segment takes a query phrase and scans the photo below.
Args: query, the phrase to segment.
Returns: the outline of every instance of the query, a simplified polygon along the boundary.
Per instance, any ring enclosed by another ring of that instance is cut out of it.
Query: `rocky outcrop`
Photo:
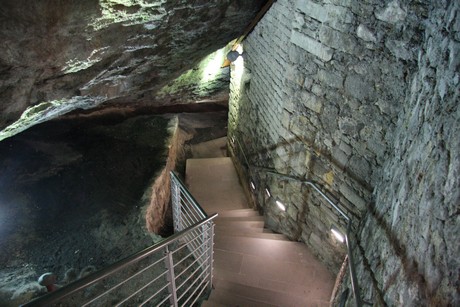
[[[99,105],[159,105],[178,102],[174,99],[161,99],[157,92],[163,87],[186,71],[193,68],[205,57],[220,48],[242,33],[262,4],[264,0],[242,1],[230,1],[138,0],[26,1],[8,0],[2,2],[0,12],[0,37],[4,47],[0,55],[0,130],[22,117],[22,124],[13,126],[3,138],[22,130],[34,124],[76,109],[92,108]],[[216,92],[222,91],[222,83],[202,91],[194,90],[188,101],[208,99]],[[30,107],[27,114],[22,114]],[[197,78],[191,80],[197,83]]]

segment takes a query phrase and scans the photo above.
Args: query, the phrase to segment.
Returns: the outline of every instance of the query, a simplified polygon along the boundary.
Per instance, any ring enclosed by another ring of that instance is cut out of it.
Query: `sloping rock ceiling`
[[[261,0],[156,0],[84,0],[76,1],[40,0],[36,1],[16,0],[4,0],[0,8],[0,40],[3,46],[0,55],[0,128],[3,132],[0,139],[10,136],[34,124],[63,114],[76,109],[112,106],[157,106],[184,102],[178,97],[172,97],[181,82],[196,82],[196,78],[191,77],[192,72],[200,69],[199,62],[208,55],[222,47],[242,33],[265,1]],[[182,84],[182,88],[189,89],[193,92],[188,94],[178,90],[178,94],[186,96],[185,102],[207,99],[219,91],[219,83],[210,90],[197,90],[195,86],[189,87]],[[178,77],[179,85],[172,83]]]

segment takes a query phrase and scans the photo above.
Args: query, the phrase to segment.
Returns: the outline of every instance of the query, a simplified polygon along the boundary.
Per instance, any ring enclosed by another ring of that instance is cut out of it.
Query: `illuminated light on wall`
[[[205,66],[203,70],[202,76],[202,80],[201,81],[205,83],[214,80],[221,70],[221,64],[224,58],[224,48],[223,48],[210,55],[204,60],[205,62]]]
[[[240,83],[242,76],[244,72],[244,61],[243,56],[239,56],[232,64],[233,64],[233,71],[234,75],[232,77]],[[243,54],[243,47],[241,43],[237,48],[236,51],[241,54]]]
[[[231,77],[230,92],[231,92],[229,104],[230,111],[233,115],[233,121],[229,121],[230,126],[228,127],[230,132],[232,126],[238,127],[238,125],[242,103],[241,99],[247,95],[242,91],[244,90],[243,77],[245,70],[243,57],[239,56],[235,62],[231,63],[230,67],[231,71]],[[238,52],[242,52],[243,48],[241,44],[236,48],[241,51]]]
[[[286,207],[281,201],[277,200],[276,199],[276,203],[279,209],[283,211],[286,211]]]
[[[233,63],[240,58],[242,58],[243,52],[243,48],[241,44],[240,44],[236,47],[237,48],[228,52],[226,57],[227,59],[228,62],[229,60],[232,64]]]
[[[343,234],[334,226],[332,226],[331,229],[331,231],[335,238],[342,243],[346,242],[345,241],[345,238]]]
[[[250,185],[253,190],[257,189],[256,188],[255,185],[251,180]]]
[[[267,196],[270,197],[271,197],[271,193],[270,192],[266,187],[265,191]]]
[[[236,49],[237,52],[241,54],[243,54],[244,50],[243,49],[243,45],[241,44],[239,44]]]

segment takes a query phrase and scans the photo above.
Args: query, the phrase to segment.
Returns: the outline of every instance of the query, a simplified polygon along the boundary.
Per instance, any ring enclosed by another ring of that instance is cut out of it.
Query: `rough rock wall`
[[[411,80],[404,103],[399,115],[394,140],[391,144],[392,152],[382,168],[382,177],[374,192],[375,200],[360,229],[360,237],[365,255],[374,274],[375,282],[382,291],[384,300],[389,305],[412,306],[458,306],[460,302],[460,245],[457,240],[460,229],[460,107],[459,73],[460,55],[460,5],[457,1],[435,2],[429,10],[422,44],[417,52],[417,72],[411,76]]]
[[[103,103],[118,104],[157,105],[163,103],[155,98],[159,89],[188,69],[192,68],[205,56],[222,47],[241,33],[264,2],[263,0],[243,1],[237,0],[211,1],[159,0],[124,0],[40,1],[6,0],[0,5],[0,38],[3,43],[3,49],[0,55],[0,130],[16,121],[27,108],[35,106],[29,113],[41,112],[40,117],[48,118],[79,108],[92,108]],[[196,94],[199,100],[207,98]],[[29,121],[40,121],[36,117]]]
[[[459,228],[458,217],[459,163],[452,153],[460,150],[455,134],[459,132],[458,91],[459,27],[458,4],[447,0],[432,5],[429,1],[415,1],[291,0],[278,0],[244,43],[244,60],[237,61],[232,68],[229,132],[232,150],[248,176],[255,184],[254,199],[271,227],[311,246],[332,271],[338,272],[345,248],[329,234],[332,224],[345,232],[345,224],[338,214],[313,191],[300,183],[301,178],[311,180],[321,185],[353,220],[353,242],[358,245],[354,250],[363,298],[382,304],[412,306],[440,302],[456,302],[458,283],[458,250],[446,242],[454,242]],[[271,174],[267,170],[289,175],[299,180],[286,180]],[[282,201],[287,207],[286,212],[279,211],[274,200]],[[423,236],[416,232],[423,229]],[[248,171],[246,159],[251,166]]]

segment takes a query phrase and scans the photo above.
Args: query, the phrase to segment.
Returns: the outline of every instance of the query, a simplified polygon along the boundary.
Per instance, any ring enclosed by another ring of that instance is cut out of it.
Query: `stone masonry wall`
[[[346,223],[336,211],[299,180],[312,180],[353,219],[352,239],[362,297],[379,305],[417,306],[421,304],[436,305],[458,301],[458,244],[454,244],[459,228],[459,157],[459,129],[459,23],[458,2],[442,1],[433,4],[428,1],[278,0],[244,42],[244,59],[233,64],[229,119],[230,146],[238,164],[254,184],[253,199],[270,227],[310,246],[333,272],[337,273],[346,251],[343,245],[330,235],[332,224],[345,233]],[[280,211],[275,204],[276,199],[287,205],[286,212]],[[268,171],[289,175],[290,180]],[[342,289],[350,286],[347,279]]]
[[[383,291],[384,300],[390,305],[411,306],[460,306],[460,285],[460,245],[457,240],[460,227],[460,136],[459,80],[460,48],[460,17],[459,2],[440,1],[430,7],[422,44],[417,55],[418,71],[412,76],[409,89],[398,119],[391,155],[384,164],[381,180],[375,190],[375,202],[363,222],[361,241],[367,259],[371,260],[370,267],[375,274],[377,284]]]

